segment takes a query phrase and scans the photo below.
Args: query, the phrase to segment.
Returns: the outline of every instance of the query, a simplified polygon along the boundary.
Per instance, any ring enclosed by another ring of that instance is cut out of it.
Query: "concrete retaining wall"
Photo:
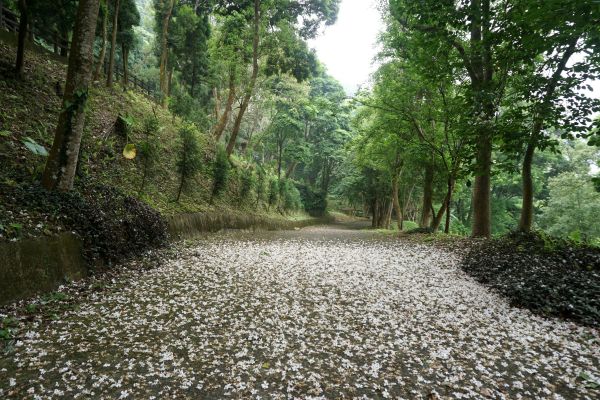
[[[82,255],[82,241],[72,234],[66,233],[59,236],[20,240],[16,242],[0,243],[0,306],[38,294],[55,290],[63,283],[88,276],[89,270]],[[281,230],[298,228],[332,222],[333,218],[327,217],[293,221],[256,215],[240,214],[196,213],[178,215],[169,220],[169,230],[173,240],[191,238],[202,233],[230,230]]]
[[[219,213],[201,213],[181,214],[171,218],[169,221],[169,232],[174,239],[191,238],[202,233],[213,232],[217,232],[225,230],[244,230],[248,231],[267,230],[286,230],[333,222],[333,218],[327,216],[320,218],[312,218],[295,221],[250,214],[220,214]]]
[[[68,233],[55,236],[21,240],[17,242],[0,243],[0,305],[29,297],[36,294],[53,291],[61,284],[68,281],[80,279],[88,275],[88,269],[82,255],[82,243],[75,235]]]

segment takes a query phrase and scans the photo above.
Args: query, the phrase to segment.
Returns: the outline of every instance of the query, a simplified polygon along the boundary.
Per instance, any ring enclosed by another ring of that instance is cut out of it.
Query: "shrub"
[[[148,178],[149,180],[154,174],[156,165],[159,160],[160,145],[157,135],[159,128],[159,123],[157,119],[153,117],[144,120],[144,137],[139,146],[139,158],[142,170],[142,177],[139,192],[143,192]]]
[[[213,167],[213,188],[212,192],[211,201],[212,203],[212,197],[220,195],[226,188],[230,170],[230,163],[225,149],[221,144],[217,148],[216,155]]]
[[[558,316],[575,320],[588,325],[600,326],[600,250],[573,242],[539,233],[530,234],[515,232],[503,237],[484,242],[472,248],[463,260],[462,269],[480,282],[490,286],[509,299],[512,305],[527,308],[538,314],[549,316]]]
[[[177,195],[176,201],[179,201],[181,195],[183,190],[187,185],[188,181],[196,175],[200,171],[202,163],[202,156],[197,137],[197,131],[194,125],[190,124],[186,124],[180,129],[179,133],[181,141],[181,146],[179,156],[177,163],[177,171],[180,176],[180,183]]]
[[[312,216],[321,216],[326,213],[327,205],[327,194],[319,190],[314,190],[311,186],[304,184],[297,184],[297,188],[299,191],[301,199],[301,202],[306,212],[307,212]]]
[[[257,200],[256,205],[258,206],[260,203],[265,201],[266,193],[266,174],[263,168],[259,166],[258,165],[257,174],[256,190]]]
[[[276,178],[272,178],[269,183],[268,199],[268,203],[269,207],[274,206],[278,203],[279,197],[279,182]]]
[[[246,201],[251,195],[252,191],[255,187],[257,183],[255,175],[252,169],[244,169],[242,172],[240,181],[240,197],[242,201]]]
[[[280,184],[283,188],[283,193],[282,197],[283,203],[283,209],[287,211],[296,211],[302,207],[300,192],[292,182],[288,180],[282,180]]]
[[[26,205],[30,212],[45,214],[48,220],[70,231],[74,231],[83,241],[84,256],[92,265],[97,261],[115,262],[145,249],[165,245],[168,237],[167,224],[160,214],[141,201],[126,195],[115,188],[98,185],[80,186],[74,191],[64,193],[47,191],[38,185],[10,186],[0,185],[0,193],[4,194],[3,201],[12,202],[12,207]]]

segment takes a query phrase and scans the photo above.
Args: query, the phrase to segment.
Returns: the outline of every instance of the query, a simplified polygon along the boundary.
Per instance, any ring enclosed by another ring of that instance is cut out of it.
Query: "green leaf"
[[[593,389],[597,389],[600,388],[600,378],[594,376],[587,372],[583,371],[578,376],[586,382],[585,387]]]
[[[262,368],[267,369],[271,368],[270,367],[270,363],[269,362],[265,362],[262,364]]]
[[[0,339],[4,339],[6,340],[10,339],[11,335],[10,329],[0,329]]]
[[[33,139],[29,137],[24,137],[22,141],[22,142],[28,150],[32,153],[36,155],[47,157],[48,153],[45,147],[39,144]]]
[[[2,130],[4,131],[0,131],[0,137],[7,137],[11,136],[11,132],[6,130]]]

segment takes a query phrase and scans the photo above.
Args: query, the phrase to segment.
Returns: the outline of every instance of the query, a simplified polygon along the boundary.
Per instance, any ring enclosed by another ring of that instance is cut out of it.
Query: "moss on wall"
[[[17,242],[0,243],[0,304],[5,304],[37,294],[54,290],[62,283],[83,278],[88,274],[88,269],[82,256],[82,243],[75,235],[68,233],[55,236],[21,240]]]

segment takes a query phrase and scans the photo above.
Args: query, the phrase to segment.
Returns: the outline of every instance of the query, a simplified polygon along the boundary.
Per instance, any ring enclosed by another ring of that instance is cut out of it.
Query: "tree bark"
[[[24,63],[25,49],[28,27],[28,11],[27,4],[26,0],[19,0],[18,4],[20,15],[20,19],[18,37],[18,43],[16,60],[15,69],[15,73],[18,79],[22,79],[24,72]]]
[[[277,168],[278,178],[279,182],[281,180],[282,164],[283,149],[284,145],[283,140],[279,140],[281,141],[278,141],[278,147],[277,164]]]
[[[288,179],[293,175],[298,164],[298,161],[292,161],[288,167],[286,171],[285,178]]]
[[[229,91],[224,111],[215,127],[214,132],[215,140],[218,142],[221,138],[225,130],[235,99],[235,73],[233,69],[230,71],[229,82]],[[216,112],[219,113],[218,107],[217,105]]]
[[[372,202],[372,207],[371,205],[372,211],[372,228],[377,228],[378,214],[378,212],[379,206],[378,201],[376,197]]]
[[[492,146],[492,141],[490,135],[480,134],[478,139],[477,154],[476,161],[477,159],[478,170],[475,179],[472,200],[472,237],[489,237],[491,234],[491,208],[490,204],[491,198],[491,189],[490,185]]]
[[[170,70],[169,68],[167,83],[167,96],[165,97],[169,98],[171,94],[172,85],[172,81],[174,70],[174,66],[171,66]]]
[[[116,43],[118,28],[118,21],[120,5],[120,0],[114,0],[115,7],[114,8],[114,12],[112,32],[111,45],[111,49],[109,59],[109,63],[107,75],[107,81],[106,86],[110,88],[113,83],[113,72],[115,59],[116,47]]]
[[[399,177],[397,173],[392,180],[392,196],[393,204],[396,215],[398,226],[399,231],[403,231],[403,213],[400,206],[399,197]]]
[[[104,66],[107,45],[108,27],[108,5],[105,1],[104,5],[102,25],[102,44],[98,62],[94,74],[94,79],[95,81],[99,80],[102,70]]]
[[[449,215],[449,204],[451,199],[454,186],[452,178],[449,178],[448,181],[447,192],[442,204],[436,215],[434,217],[432,222],[431,227],[432,232],[436,232],[441,224],[444,214]],[[447,220],[447,224],[449,223]]]
[[[129,79],[128,74],[128,59],[129,51],[125,44],[122,44],[122,55],[123,75],[123,81],[124,91],[128,85],[129,81],[127,80]]]
[[[491,176],[492,136],[490,130],[494,116],[495,106],[487,90],[491,88],[494,69],[492,59],[489,27],[491,23],[490,18],[490,0],[478,0],[472,2],[471,43],[472,54],[471,59],[471,65],[472,71],[471,84],[476,97],[475,112],[484,115],[484,121],[479,123],[477,135],[476,172],[472,199],[473,205],[472,237],[489,237],[491,233]]]
[[[421,214],[419,225],[422,228],[426,228],[430,226],[431,220],[431,213],[433,198],[433,188],[434,168],[433,163],[428,163],[425,169],[425,173],[423,187],[423,198]]]
[[[451,206],[452,196],[455,184],[454,179],[452,176],[448,181],[448,190],[449,196],[447,197],[446,208],[446,217],[444,233],[449,234],[451,219]]]
[[[254,16],[253,23],[254,27],[253,36],[253,63],[251,79],[234,124],[229,142],[227,148],[227,153],[229,157],[233,152],[241,126],[242,119],[247,109],[254,91],[259,70],[258,60],[259,54],[259,41],[260,19],[260,0],[254,0]]]
[[[522,166],[522,206],[519,224],[519,231],[528,232],[531,230],[533,219],[533,191],[534,191],[532,175],[532,164],[536,145],[533,139],[528,143]]]
[[[168,39],[169,25],[173,7],[174,5],[174,0],[168,0],[168,6],[165,12],[165,14],[163,18],[161,40],[160,70],[160,89],[162,96],[162,106],[165,107],[167,106],[168,90],[167,63],[168,65]]]
[[[391,220],[393,209],[393,201],[389,200],[387,200],[387,209],[386,213],[385,218],[384,228],[387,230],[389,229],[391,224]]]
[[[42,185],[49,190],[68,191],[72,189],[77,165],[85,117],[85,108],[94,60],[93,51],[96,23],[99,7],[99,0],[79,0],[77,15],[70,52],[66,84],[62,105],[62,109],[60,113],[53,143],[46,165],[42,180]]]
[[[215,103],[214,112],[215,120],[219,121],[220,111],[220,97],[218,87],[215,86],[213,89],[213,96]]]

